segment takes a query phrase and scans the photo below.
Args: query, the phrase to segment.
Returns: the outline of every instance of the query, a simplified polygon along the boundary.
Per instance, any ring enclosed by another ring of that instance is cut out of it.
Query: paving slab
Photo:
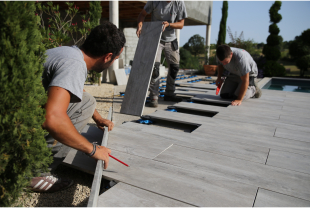
[[[191,148],[197,149],[237,158],[265,164],[269,152],[269,148],[256,146],[249,143],[245,144],[238,143],[234,141],[221,140],[214,136],[210,136],[207,134],[203,136],[199,135],[195,135],[174,130],[168,129],[163,128],[150,125],[138,124],[130,122],[122,124],[123,131],[130,135],[139,135],[142,137],[148,137],[152,140],[155,139],[165,139],[168,144],[170,143],[177,144],[181,146],[185,146]],[[155,142],[150,142],[151,146]]]
[[[260,188],[259,188],[256,199],[254,205],[254,207],[309,207],[310,205],[310,201],[305,200],[294,197],[288,195],[282,194],[268,190]]]
[[[192,207],[192,205],[180,202],[181,201],[174,200],[164,196],[148,191],[120,182],[99,196],[98,205],[100,207]]]
[[[186,87],[178,87],[174,88],[177,90],[190,91],[195,91],[204,92],[208,92],[211,90],[205,89],[196,88]],[[214,91],[213,89],[212,91]]]
[[[295,140],[307,142],[310,142],[310,136],[309,132],[307,132],[292,130],[290,128],[290,130],[283,128],[277,128],[275,133],[275,137],[285,138]]]
[[[237,130],[228,130],[221,126],[213,126],[211,127],[206,125],[202,125],[197,129],[190,134],[199,135],[203,137],[207,135],[212,138],[216,138],[220,141],[230,141],[239,143],[250,144],[255,146],[259,146],[295,153],[306,155],[310,156],[310,142],[305,142],[289,139],[275,137],[262,134],[249,133],[241,132]]]
[[[129,131],[124,131],[124,130],[121,124],[120,126],[116,127],[111,131],[109,135],[108,148],[131,154],[151,159],[155,157],[163,151],[168,148],[173,144],[172,142],[161,138],[157,136],[145,134],[139,134],[135,132]]]
[[[208,131],[212,131],[214,127],[219,127],[223,130],[232,132],[237,131],[241,133],[249,133],[249,135],[253,134],[264,135],[268,135],[273,136],[275,131],[275,127],[271,127],[267,125],[260,125],[248,123],[243,123],[241,124],[230,120],[218,119],[213,119],[217,116],[212,117],[212,118],[204,116],[200,116],[189,114],[177,112],[173,112],[161,110],[160,110],[146,116],[154,119],[158,119],[175,122],[195,125],[208,124],[203,126]],[[198,127],[194,132],[201,128],[203,127]]]
[[[156,193],[163,195],[172,199],[176,200],[196,206],[252,206],[257,191],[257,187],[248,185],[209,173],[197,173],[180,168],[164,163],[135,156],[120,152],[114,151],[113,155],[131,166],[129,168],[115,161],[110,161],[108,169],[103,171],[103,176],[108,178],[147,190]]]
[[[209,84],[204,84],[188,83],[180,82],[175,86],[184,86],[194,88],[207,89],[216,90],[217,86]]]
[[[310,175],[280,168],[268,166],[266,165],[238,159],[215,154],[183,147],[174,144],[173,146],[155,158],[155,160],[180,167],[189,170],[202,173],[211,173],[233,180],[241,182],[258,187],[289,195],[306,200],[310,200]]]
[[[268,157],[266,165],[283,168],[291,170],[308,174],[310,174],[310,156],[299,154],[276,150],[271,149]]]
[[[262,117],[245,117],[247,116],[242,117],[227,115],[216,114],[212,119],[217,120],[215,119],[226,120],[234,121],[240,123],[250,123],[254,124],[261,125],[276,127],[284,128],[288,129],[297,130],[303,131],[310,132],[310,128],[309,128],[308,124],[303,124],[306,126],[294,125],[296,124],[292,121],[288,120],[282,120],[266,119]]]
[[[279,122],[283,122],[296,125],[301,126],[305,126],[310,127],[310,118],[308,118],[294,117],[285,115],[281,115],[279,120],[281,121]]]
[[[126,89],[124,98],[121,109],[120,113],[126,114],[140,116],[142,115],[145,103],[147,93],[155,60],[156,55],[162,31],[162,22],[145,22],[143,25],[142,30],[136,50],[134,58],[134,62],[131,71]]]

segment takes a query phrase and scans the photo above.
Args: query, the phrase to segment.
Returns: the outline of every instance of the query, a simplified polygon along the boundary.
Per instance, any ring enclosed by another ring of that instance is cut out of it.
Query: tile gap
[[[175,109],[178,111],[176,112],[182,113],[194,115],[209,117],[212,117],[219,113],[220,112],[210,111],[204,111],[193,109],[184,108],[176,106],[169,106],[166,108],[171,109]]]
[[[146,120],[150,120],[154,123],[147,125],[151,125],[160,127],[164,128],[168,128],[181,131],[183,132],[190,133],[197,129],[202,124],[194,124],[178,122],[174,121],[170,121],[162,119],[155,118],[148,116],[141,116],[141,118]],[[144,125],[146,124],[142,124],[140,125]]]

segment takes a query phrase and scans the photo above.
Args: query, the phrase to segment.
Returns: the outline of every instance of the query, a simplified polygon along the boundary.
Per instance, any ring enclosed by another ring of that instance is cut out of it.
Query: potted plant
[[[210,76],[214,76],[216,74],[217,68],[218,67],[216,61],[216,57],[214,54],[213,56],[211,55],[208,59],[207,61],[206,59],[206,64],[204,66],[204,70],[206,75]]]

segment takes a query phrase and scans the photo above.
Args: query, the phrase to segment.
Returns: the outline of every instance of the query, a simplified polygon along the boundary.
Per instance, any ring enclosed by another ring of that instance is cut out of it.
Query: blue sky
[[[266,43],[266,40],[269,34],[268,30],[270,24],[269,9],[275,1],[228,1],[228,10],[227,27],[229,26],[233,33],[237,32],[238,36],[243,30],[244,38],[245,40],[252,39],[258,43],[262,42]],[[282,20],[277,24],[280,29],[280,35],[283,37],[284,41],[289,41],[300,35],[305,30],[310,28],[310,1],[282,1],[282,5],[279,12],[282,16]],[[211,43],[216,43],[218,35],[220,22],[222,15],[221,11],[223,2],[221,1],[213,1],[212,21],[211,28]],[[206,39],[206,26],[184,26],[180,34],[180,46],[183,46],[191,36],[198,34]],[[226,34],[226,43],[230,42],[229,34]]]

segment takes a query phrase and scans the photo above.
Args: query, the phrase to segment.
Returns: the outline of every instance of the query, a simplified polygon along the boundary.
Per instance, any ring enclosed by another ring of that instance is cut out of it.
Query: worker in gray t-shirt
[[[45,136],[47,146],[52,149],[53,161],[49,168],[52,173],[66,156],[71,148],[78,150],[97,160],[103,160],[106,168],[107,168],[111,150],[105,147],[90,143],[87,139],[80,134],[92,116],[99,129],[103,129],[106,125],[109,131],[113,129],[113,123],[109,120],[102,118],[100,114],[96,111],[96,102],[95,98],[83,90],[87,75],[87,71],[92,71],[101,72],[109,67],[119,56],[122,52],[126,41],[123,32],[110,22],[105,22],[94,28],[88,36],[82,46],[79,48],[75,46],[71,47],[65,46],[50,49],[45,52],[47,56],[42,77],[42,83],[47,93],[48,97],[47,102],[44,107],[46,112],[45,121],[42,126],[49,134]],[[62,179],[45,173],[39,177],[35,177],[31,179],[30,186],[32,191],[41,192],[54,192],[62,190],[73,184],[72,179]]]
[[[175,29],[182,29],[184,25],[184,20],[187,16],[186,10],[185,6],[184,1],[175,1],[148,1],[138,17],[137,36],[139,37],[141,33],[142,26],[146,15],[151,13],[151,21],[161,21],[163,25],[163,31],[155,60],[153,71],[150,84],[150,107],[158,107],[159,85],[159,70],[162,50],[164,50],[166,60],[169,66],[169,70],[167,76],[167,81],[164,99],[166,101],[180,102],[183,98],[176,97],[174,93],[175,89],[175,81],[177,74],[179,70],[179,56],[178,41],[175,34]]]
[[[241,105],[242,101],[253,97],[258,98],[261,96],[261,91],[254,80],[257,76],[258,72],[257,66],[251,55],[243,49],[236,48],[230,47],[227,45],[219,45],[216,51],[217,60],[220,64],[218,66],[218,77],[216,81],[217,86],[221,85],[223,81],[222,76],[224,69],[230,72],[229,76],[226,79],[221,89],[220,96],[225,99],[233,99],[232,105]]]

